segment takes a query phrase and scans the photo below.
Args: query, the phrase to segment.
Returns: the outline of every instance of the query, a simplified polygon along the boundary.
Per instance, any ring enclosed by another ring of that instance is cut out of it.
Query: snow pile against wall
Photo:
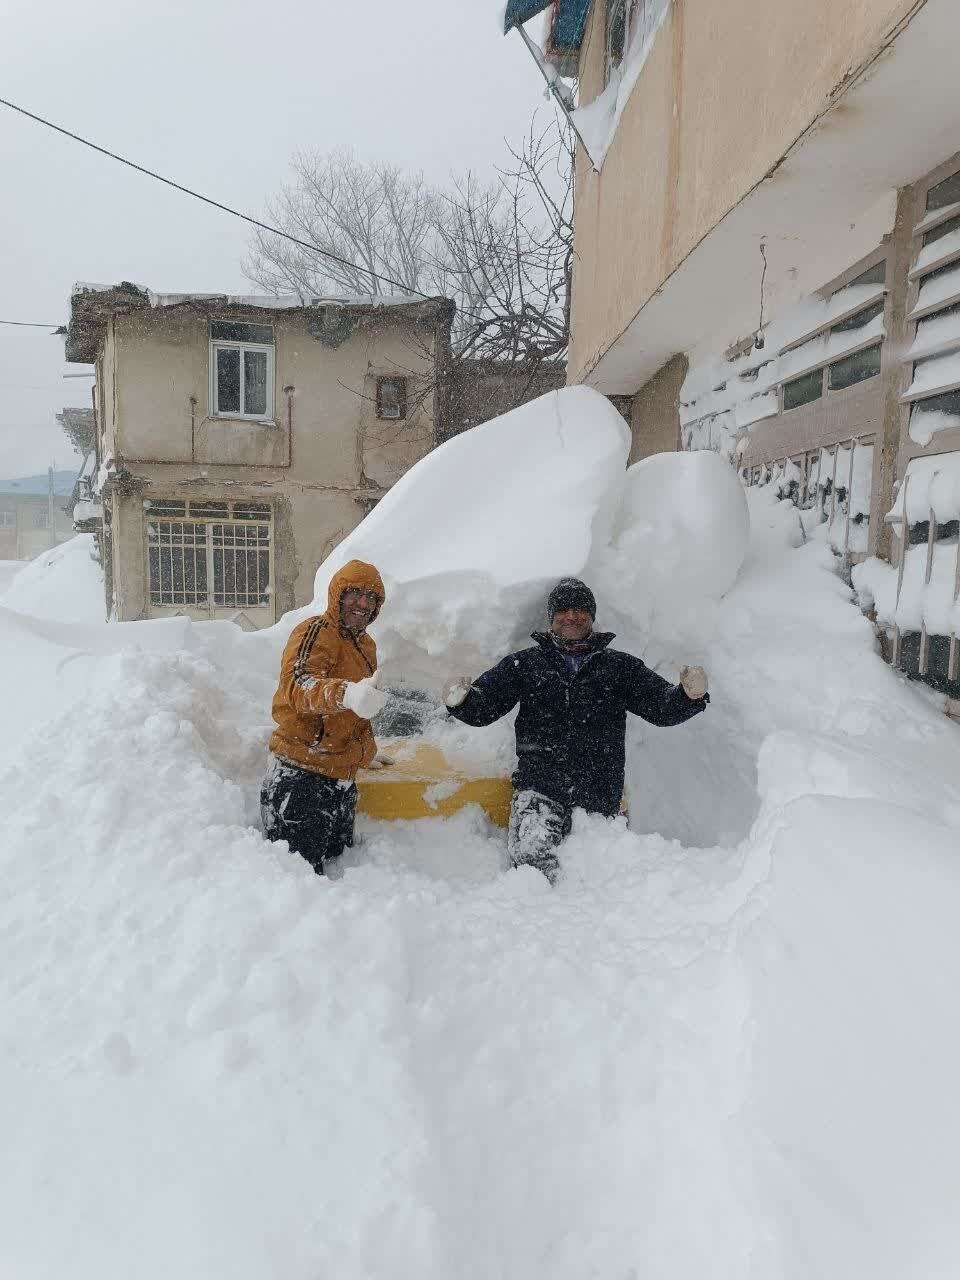
[[[389,603],[373,629],[386,676],[420,682],[436,689],[450,669],[474,672],[500,654],[525,643],[533,627],[544,625],[544,600],[558,578],[583,572],[594,545],[605,545],[618,507],[630,437],[622,417],[602,395],[584,386],[553,392],[451,440],[422,459],[398,481],[370,515],[337,548],[317,571],[314,608],[325,610],[329,579],[346,561],[356,558],[374,563],[384,576]]]
[[[630,723],[631,825],[577,815],[556,891],[530,870],[505,872],[503,838],[475,812],[412,824],[365,822],[339,882],[319,878],[257,830],[257,796],[284,625],[259,633],[181,619],[113,626],[50,622],[0,609],[0,702],[20,698],[0,740],[0,1001],[12,1033],[0,1038],[1,1274],[43,1280],[203,1275],[208,1280],[420,1280],[644,1276],[644,1280],[889,1280],[950,1275],[956,1263],[955,1189],[960,1181],[960,1036],[949,1013],[960,977],[959,758],[956,729],[883,664],[825,545],[802,541],[797,511],[767,488],[749,493],[750,544],[737,574],[742,538],[705,551],[709,517],[739,520],[732,494],[713,498],[705,458],[630,470],[621,517],[611,499],[610,524],[582,553],[619,644],[661,667],[697,659],[709,668],[713,700],[706,714],[673,731]],[[479,511],[490,536],[452,532],[482,554],[477,566],[451,564],[416,544],[418,573],[441,561],[450,580],[474,566],[495,586],[509,580],[497,530],[518,528],[522,486],[509,484],[499,513],[492,498]],[[661,543],[627,546],[655,501],[689,554],[669,560]],[[645,597],[674,572],[684,575],[689,609],[651,610]],[[421,581],[398,561],[414,511],[399,503],[393,566],[398,580]],[[549,528],[565,539],[563,501],[557,501]],[[589,470],[587,451],[566,450],[570,464]],[[710,554],[716,582],[691,561]],[[383,611],[405,609],[401,584]]]
[[[102,569],[95,559],[95,540],[93,534],[82,534],[42,554],[24,566],[0,595],[0,606],[37,617],[85,623],[98,623],[104,621],[105,607]]]

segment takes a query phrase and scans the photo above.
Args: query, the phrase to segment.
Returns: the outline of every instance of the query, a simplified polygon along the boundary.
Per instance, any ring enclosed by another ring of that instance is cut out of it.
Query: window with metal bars
[[[268,607],[271,601],[271,507],[267,504],[248,502],[183,501],[156,499],[146,504],[147,526],[147,548],[151,605],[161,607],[238,609]]]

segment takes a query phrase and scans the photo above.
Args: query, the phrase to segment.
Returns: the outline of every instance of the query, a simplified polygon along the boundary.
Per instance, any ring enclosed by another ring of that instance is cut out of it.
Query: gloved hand
[[[449,708],[456,708],[465,700],[472,686],[472,681],[470,677],[463,675],[454,675],[447,680],[443,688],[443,702]]]
[[[379,770],[391,767],[394,763],[394,759],[377,752],[374,758],[367,767],[370,770]]]
[[[680,671],[680,683],[688,698],[692,700],[700,700],[707,694],[708,682],[705,670],[699,666],[683,666]]]
[[[342,700],[343,707],[350,710],[363,719],[371,720],[382,710],[387,701],[387,695],[377,687],[379,677],[376,671],[371,677],[355,682],[346,682]]]

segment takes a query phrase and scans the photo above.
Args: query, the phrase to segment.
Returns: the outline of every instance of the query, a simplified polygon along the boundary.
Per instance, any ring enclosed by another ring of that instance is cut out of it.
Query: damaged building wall
[[[210,311],[200,307],[147,308],[110,317],[98,357],[98,408],[101,424],[100,457],[113,456],[117,471],[106,486],[104,531],[113,616],[124,620],[176,611],[202,617],[199,608],[151,599],[150,567],[161,553],[170,573],[171,553],[156,551],[157,510],[162,514],[164,536],[208,533],[216,544],[207,553],[210,567],[224,555],[216,535],[197,523],[203,504],[228,502],[228,520],[240,506],[268,509],[270,576],[269,605],[237,610],[237,620],[260,625],[311,599],[316,567],[390,486],[434,445],[434,351],[438,326],[436,314],[421,318],[382,308],[375,317],[357,318],[335,342],[319,340],[309,329],[317,323],[308,311],[290,313],[216,310],[217,320],[239,319],[272,326],[274,345],[273,400],[267,422],[212,413]],[[397,421],[378,417],[377,378],[405,378],[405,415]],[[204,559],[201,549],[178,546],[177,555]],[[249,524],[233,527],[232,538],[251,537]],[[183,503],[181,511],[161,505],[173,499]]]

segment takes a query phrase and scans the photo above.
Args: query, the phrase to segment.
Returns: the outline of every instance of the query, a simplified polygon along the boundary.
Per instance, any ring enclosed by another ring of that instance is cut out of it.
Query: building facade
[[[96,364],[97,480],[95,497],[102,508],[101,535],[109,616],[126,620],[181,614],[199,619],[231,619],[247,629],[269,625],[284,612],[312,599],[315,568],[404,472],[435,445],[453,305],[446,299],[347,300],[154,294],[127,284],[111,288],[78,286],[72,298],[67,360]]]
[[[555,0],[548,15],[546,54],[564,74],[576,76],[578,145],[569,381],[589,383],[609,395],[630,396],[634,459],[675,448],[713,448],[730,456],[750,483],[772,482],[829,526],[827,537],[848,571],[869,555],[888,559],[900,574],[892,599],[875,602],[895,661],[947,691],[960,695],[957,517],[960,513],[960,95],[956,94],[953,55],[960,39],[960,6],[949,0],[772,0],[763,6],[736,0]],[[952,597],[926,612],[901,608],[912,548],[919,548],[921,578],[949,582]],[[534,0],[511,0],[518,21],[545,7]]]
[[[0,481],[0,560],[29,560],[74,536],[74,525],[70,514],[71,500],[77,472],[51,469],[45,474]]]

